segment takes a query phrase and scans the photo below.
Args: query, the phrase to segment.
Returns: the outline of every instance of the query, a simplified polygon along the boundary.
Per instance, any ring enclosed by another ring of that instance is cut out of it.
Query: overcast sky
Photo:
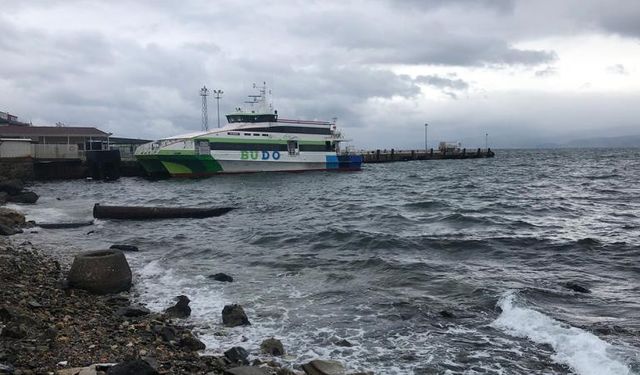
[[[518,147],[579,138],[640,134],[640,0],[535,0],[273,1],[207,0],[113,1],[1,0],[0,5],[0,111],[7,111],[35,125],[52,125],[59,121],[69,125],[95,126],[119,136],[153,139],[201,129],[200,86],[225,90],[220,105],[223,114],[240,105],[251,92],[252,83],[266,81],[273,93],[273,102],[281,117],[329,120],[333,117],[358,148],[424,148],[424,123],[429,123],[429,147],[441,140],[461,141],[468,147],[483,146],[486,132],[493,147]],[[215,99],[209,99],[210,124],[216,125]]]

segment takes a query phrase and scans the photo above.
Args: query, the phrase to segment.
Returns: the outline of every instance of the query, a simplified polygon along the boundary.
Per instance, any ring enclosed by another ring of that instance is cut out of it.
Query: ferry
[[[150,176],[168,175],[174,177],[203,177],[220,174],[263,172],[293,172],[318,170],[327,171],[356,171],[361,169],[362,157],[341,151],[341,143],[347,141],[337,129],[335,118],[332,122],[324,121],[295,120],[279,118],[268,97],[269,93],[265,84],[260,87],[253,86],[259,91],[259,95],[250,95],[250,109],[235,108],[235,112],[226,115],[228,124],[222,128],[166,138],[142,145],[135,150],[135,157]]]

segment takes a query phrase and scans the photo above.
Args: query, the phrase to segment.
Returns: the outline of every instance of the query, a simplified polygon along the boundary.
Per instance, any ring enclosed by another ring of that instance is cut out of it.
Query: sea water
[[[260,341],[273,336],[283,341],[287,355],[279,361],[293,367],[315,358],[340,360],[351,370],[371,370],[378,374],[477,373],[510,374],[635,374],[640,369],[640,150],[500,150],[494,159],[423,161],[365,165],[361,173],[283,173],[218,176],[206,179],[149,181],[141,178],[123,178],[116,182],[72,181],[38,183],[31,188],[42,196],[36,205],[16,206],[37,222],[90,221],[92,204],[176,206],[234,206],[238,209],[218,218],[145,221],[96,220],[94,226],[61,230],[35,228],[20,236],[50,252],[70,256],[81,251],[106,248],[115,242],[137,245],[141,252],[126,254],[134,272],[134,299],[159,312],[174,303],[173,298],[181,293],[191,298],[192,315],[188,320],[212,354],[240,344],[258,358]],[[246,327],[224,328],[221,323],[221,309],[232,302],[243,305],[253,325]],[[207,277],[220,271],[234,276],[234,283],[220,283]],[[565,287],[568,281],[590,288],[591,294],[579,293]],[[344,338],[352,347],[335,345]]]

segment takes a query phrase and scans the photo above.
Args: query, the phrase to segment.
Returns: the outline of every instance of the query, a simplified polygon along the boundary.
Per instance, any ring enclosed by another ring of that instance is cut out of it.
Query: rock
[[[4,205],[7,202],[9,194],[3,191],[0,191],[0,205]]]
[[[14,210],[2,207],[0,207],[0,224],[6,225],[10,227],[20,227],[24,226],[26,222],[24,215]]]
[[[230,349],[224,352],[225,357],[232,363],[239,363],[245,365],[249,365],[248,357],[249,353],[244,348],[237,346]]]
[[[564,285],[566,289],[567,288],[580,293],[591,293],[591,291],[589,289],[574,282],[568,282]]]
[[[6,192],[10,195],[15,195],[20,193],[24,188],[24,182],[20,180],[14,179],[10,180],[8,180],[0,181],[0,191]]]
[[[191,313],[191,308],[187,305],[189,305],[190,301],[188,297],[183,295],[181,295],[175,298],[178,302],[177,301],[176,305],[169,308],[164,311],[165,315],[170,318],[184,318],[189,317]]]
[[[314,360],[306,364],[302,365],[302,369],[304,370],[307,375],[346,375],[346,370],[343,365],[339,362],[330,360]]]
[[[138,247],[133,245],[119,244],[115,244],[110,246],[110,249],[115,249],[123,251],[133,252],[137,252],[139,251]]]
[[[196,338],[192,336],[186,336],[181,339],[179,343],[180,346],[190,350],[195,351],[203,350],[207,347],[206,346],[203,342]]]
[[[222,318],[224,326],[232,327],[246,325],[251,325],[241,305],[236,304],[224,306],[222,313]]]
[[[79,254],[75,257],[68,276],[69,284],[72,288],[83,289],[95,294],[109,294],[118,293],[130,289],[132,277],[131,271],[127,262],[126,258],[122,252],[117,250],[101,250]]]
[[[28,333],[25,326],[23,324],[19,324],[15,322],[11,322],[3,328],[0,336],[5,337],[19,339],[25,338]]]
[[[20,229],[14,228],[0,223],[0,235],[7,236],[13,235],[16,234],[24,232]]]
[[[215,274],[207,276],[211,279],[222,282],[233,282],[233,277],[230,276],[224,273],[217,273]]]
[[[13,374],[15,371],[15,367],[9,364],[4,364],[0,363],[0,374]]]
[[[232,375],[268,375],[272,373],[267,369],[262,367],[246,366],[241,366],[225,370],[225,374]]]
[[[20,203],[32,204],[36,203],[39,198],[39,196],[35,193],[30,191],[26,191],[15,195],[11,195],[7,198],[9,202]]]
[[[153,368],[145,361],[137,359],[139,360],[128,361],[118,364],[112,367],[107,371],[107,375],[158,375],[158,372]]]
[[[282,342],[279,340],[274,338],[270,338],[263,341],[260,346],[262,353],[268,354],[274,356],[281,356],[285,354],[284,348]]]
[[[36,301],[32,300],[27,303],[27,305],[31,308],[41,308],[44,306]]]
[[[150,314],[150,310],[144,307],[140,306],[125,306],[127,307],[122,307],[117,310],[115,314],[126,317],[138,317],[148,315]]]
[[[155,332],[161,336],[164,341],[169,342],[174,341],[176,337],[176,332],[175,328],[168,326],[163,326],[157,325],[159,326],[154,326],[154,332]]]
[[[347,347],[353,347],[353,344],[352,344],[348,341],[346,339],[342,339],[336,342],[335,343],[336,346]]]
[[[442,317],[447,318],[455,318],[455,315],[451,312],[447,310],[443,310],[439,313]]]

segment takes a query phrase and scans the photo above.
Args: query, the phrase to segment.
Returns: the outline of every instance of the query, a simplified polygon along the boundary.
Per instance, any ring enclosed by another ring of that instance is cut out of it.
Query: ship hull
[[[252,160],[216,159],[211,155],[179,155],[163,154],[161,155],[151,155],[137,156],[138,160],[150,176],[190,177],[204,177],[221,174],[257,173],[262,172],[294,172],[317,171],[360,171],[362,159],[359,155],[318,155],[314,158],[306,157],[314,160],[299,161],[285,160]]]

